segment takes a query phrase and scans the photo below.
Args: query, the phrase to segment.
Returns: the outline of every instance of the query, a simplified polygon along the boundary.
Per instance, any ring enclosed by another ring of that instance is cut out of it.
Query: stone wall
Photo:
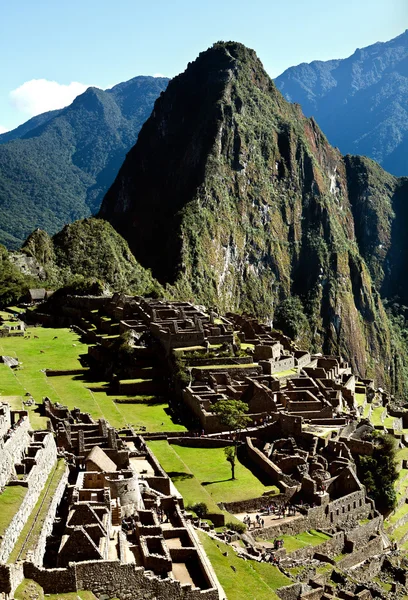
[[[15,514],[4,534],[0,544],[0,562],[5,562],[12,550],[39,497],[48,476],[55,464],[57,456],[55,442],[52,434],[45,434],[42,444],[42,448],[37,452],[36,461],[26,479],[25,483],[28,487],[27,492],[19,508]]]
[[[273,495],[271,494],[270,496],[266,495],[246,500],[230,502],[219,503],[219,506],[224,508],[224,509],[233,514],[255,511],[259,510],[267,504],[273,501],[276,504],[282,504],[286,502],[286,498],[283,494]]]
[[[331,556],[335,556],[339,554],[343,551],[345,540],[345,535],[343,531],[334,534],[331,539],[328,540],[317,546],[311,547],[306,547],[290,553],[291,559],[300,560],[305,560],[313,558],[316,552],[326,555]]]
[[[12,432],[11,436],[4,442],[0,442],[0,488],[2,488],[6,485],[14,471],[14,464],[20,462],[22,456],[31,439],[29,433],[29,429],[30,427],[28,418],[24,418],[21,422]]]
[[[122,564],[116,561],[88,561],[79,563],[72,563],[69,567],[62,569],[44,569],[37,567],[31,563],[24,563],[24,576],[35,581],[44,588],[44,594],[60,594],[85,589],[91,591],[97,596],[115,597],[123,600],[219,600],[218,591],[214,588],[203,590],[195,588],[188,584],[183,585],[179,582],[171,579],[162,579],[145,573],[144,568],[129,564]]]
[[[281,600],[298,600],[301,593],[303,587],[301,583],[296,583],[290,586],[286,586],[279,588],[276,592]]]
[[[360,440],[352,438],[340,438],[341,441],[345,443],[345,444],[350,450],[352,454],[357,455],[366,455],[370,456],[373,454],[374,446],[371,442],[367,441]]]
[[[51,533],[53,528],[56,512],[59,504],[63,496],[68,481],[69,469],[67,465],[64,473],[56,489],[47,514],[44,520],[40,535],[36,546],[32,553],[31,559],[34,564],[41,567],[46,547],[47,538]]]
[[[347,524],[351,519],[363,519],[369,516],[373,509],[371,503],[366,501],[365,494],[363,490],[346,495],[340,499],[333,501],[325,506],[320,506],[308,509],[305,515],[297,517],[287,523],[279,524],[279,520],[275,526],[266,528],[258,531],[257,536],[265,540],[282,535],[295,535],[311,529],[330,529],[337,525],[341,526]]]
[[[24,577],[23,566],[20,562],[20,564],[0,564],[0,598],[7,598],[11,595],[12,596],[15,590],[20,584]]]
[[[257,448],[254,446],[250,438],[246,437],[247,454],[251,461],[255,463],[264,473],[268,475],[273,483],[279,483],[281,480],[285,480],[286,477],[282,471],[269,459]]]
[[[231,440],[213,437],[175,437],[168,439],[168,443],[183,446],[198,448],[223,448],[231,445],[232,444]]]
[[[359,550],[348,555],[336,564],[341,569],[347,569],[352,567],[362,562],[368,558],[375,555],[382,553],[383,549],[383,541],[380,535],[367,543],[364,547]]]
[[[378,533],[382,525],[383,521],[382,515],[369,520],[366,524],[365,522],[352,530],[347,532],[346,537],[347,541],[352,543],[355,549],[359,549],[364,547],[368,543],[370,539]]]

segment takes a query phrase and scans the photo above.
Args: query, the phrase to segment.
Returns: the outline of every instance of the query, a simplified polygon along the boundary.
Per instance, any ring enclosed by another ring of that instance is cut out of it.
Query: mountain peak
[[[167,80],[141,77],[107,92],[95,87],[90,87],[65,108],[35,117],[12,132],[0,136],[0,241],[10,248],[17,249],[32,230],[38,226],[52,234],[68,223],[96,212],[99,208],[102,197],[114,179],[127,152],[135,142],[141,126],[151,112],[154,102],[167,84]]]

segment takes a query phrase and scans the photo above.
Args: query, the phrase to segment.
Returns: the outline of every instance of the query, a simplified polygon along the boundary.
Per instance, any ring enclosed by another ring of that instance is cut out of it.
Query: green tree
[[[248,415],[244,414],[249,410],[247,404],[239,400],[231,399],[221,399],[214,406],[214,412],[220,416],[220,421],[230,430],[239,433],[239,431],[247,426],[251,419]],[[235,465],[237,456],[238,436],[235,434],[234,446],[229,446],[224,449],[225,456],[231,467],[232,479],[235,480]]]
[[[396,495],[394,487],[394,482],[398,479],[398,474],[396,466],[396,457],[395,440],[391,435],[374,432],[373,439],[375,446],[372,456],[360,456],[358,461],[359,471],[359,478],[366,487],[368,495],[375,501],[377,509],[382,512],[386,512],[395,508],[396,504]]]
[[[305,313],[305,310],[299,296],[292,296],[282,301],[278,306],[275,312],[274,319],[274,326],[288,336],[293,340],[310,337],[310,332],[309,321]]]
[[[220,420],[229,430],[238,431],[246,427],[251,420],[249,416],[245,414],[248,410],[248,405],[243,401],[232,399],[220,399],[214,406],[214,412],[220,416]]]
[[[29,287],[40,287],[40,283],[32,277],[23,275],[15,265],[9,260],[9,256],[7,250],[0,244],[0,308],[19,302],[28,291]]]
[[[231,479],[235,480],[235,473],[236,451],[236,444],[234,447],[230,446],[225,447],[224,450],[225,455],[226,459],[230,464],[231,468]]]

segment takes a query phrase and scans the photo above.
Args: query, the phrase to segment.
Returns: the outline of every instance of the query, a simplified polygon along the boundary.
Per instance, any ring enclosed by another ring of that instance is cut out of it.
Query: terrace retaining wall
[[[88,561],[79,563],[71,563],[66,569],[44,569],[37,567],[31,563],[24,563],[24,576],[35,581],[44,588],[44,594],[60,594],[84,589],[92,591],[98,597],[103,596],[116,597],[122,600],[219,600],[218,591],[214,588],[202,590],[193,587],[189,584],[182,584],[178,581],[171,579],[161,579],[157,577],[147,575],[144,568],[129,564],[122,564],[117,561]]]
[[[56,447],[53,435],[49,434],[44,438],[44,446],[40,449],[41,454],[36,456],[37,463],[32,468],[26,480],[27,491],[19,508],[16,512],[5,532],[0,544],[0,562],[5,562],[10,554],[39,497],[45,482],[56,461]]]

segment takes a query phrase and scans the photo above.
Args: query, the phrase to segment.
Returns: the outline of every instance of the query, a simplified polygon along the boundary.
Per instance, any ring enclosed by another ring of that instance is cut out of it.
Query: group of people
[[[244,524],[246,524],[249,530],[253,526],[254,528],[258,527],[259,528],[263,528],[265,524],[265,522],[263,518],[258,514],[257,514],[254,521],[252,521],[251,517],[248,515],[245,516],[243,520]]]
[[[242,522],[247,525],[248,529],[255,528],[262,528],[266,525],[263,516],[269,516],[273,515],[279,518],[282,518],[286,516],[296,516],[296,508],[294,505],[287,503],[288,504],[277,505],[273,502],[269,505],[261,508],[260,514],[256,514],[253,521],[248,513],[244,518]]]
[[[293,505],[288,503],[279,505],[277,506],[273,501],[270,505],[261,508],[262,514],[271,515],[275,515],[279,517],[279,518],[287,516],[296,516],[296,507]]]

